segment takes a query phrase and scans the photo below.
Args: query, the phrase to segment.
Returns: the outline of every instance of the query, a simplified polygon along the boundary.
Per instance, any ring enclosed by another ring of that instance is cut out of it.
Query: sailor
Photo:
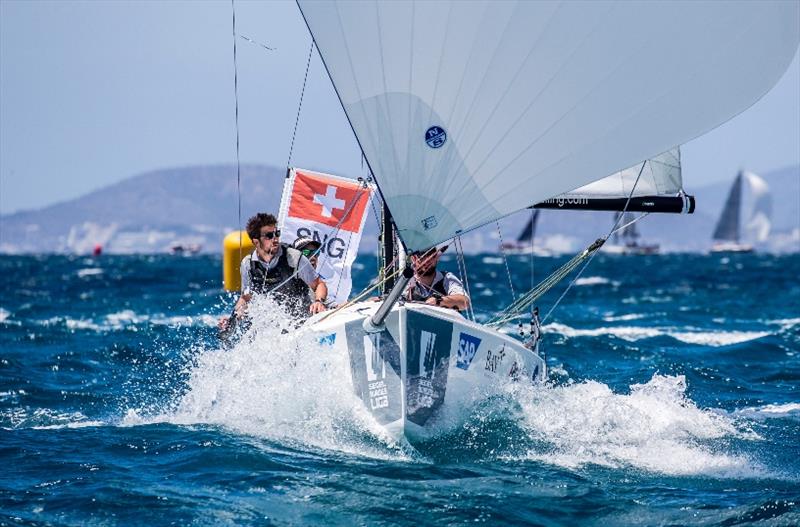
[[[409,282],[405,294],[407,300],[414,302],[423,302],[427,304],[456,309],[460,311],[468,308],[470,301],[460,280],[453,273],[437,271],[436,266],[443,251],[433,247],[421,255],[412,255],[412,266],[414,270],[414,275]]]
[[[240,269],[242,285],[242,293],[234,309],[234,315],[239,318],[243,317],[248,303],[254,294],[263,294],[272,292],[274,298],[285,307],[289,314],[299,318],[324,311],[327,294],[327,286],[319,276],[310,262],[300,251],[280,243],[280,231],[277,227],[277,220],[272,214],[258,213],[248,220],[246,230],[255,247],[254,252],[244,258],[241,263]],[[218,327],[223,332],[229,329],[230,317],[224,317],[219,322]],[[309,294],[309,287],[314,291],[313,297]]]
[[[330,277],[326,276],[323,277],[320,269],[318,260],[321,244],[317,241],[309,237],[300,237],[295,240],[291,246],[301,252],[303,256],[305,256],[323,281],[328,282]],[[334,299],[330,299],[324,303],[327,308],[334,307]],[[308,293],[313,299],[315,292],[313,289],[309,288]]]

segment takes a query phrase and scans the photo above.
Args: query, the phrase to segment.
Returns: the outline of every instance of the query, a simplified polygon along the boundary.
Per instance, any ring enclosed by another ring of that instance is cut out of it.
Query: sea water
[[[334,524],[647,525],[798,525],[800,512],[800,256],[597,256],[543,326],[549,381],[545,387],[509,383],[468,409],[461,426],[416,448],[392,442],[372,420],[352,391],[347,358],[326,353],[315,341],[296,337],[268,300],[253,307],[258,332],[230,349],[219,349],[215,335],[216,318],[230,309],[233,299],[221,291],[221,259],[214,257],[123,256],[81,257],[0,257],[0,525]],[[467,256],[468,277],[478,320],[486,320],[518,295],[566,260],[509,256],[510,284],[502,257]],[[356,290],[367,285],[375,270],[374,257],[361,256],[353,270]],[[564,289],[562,283],[539,301],[543,317]],[[456,270],[455,261],[445,260],[441,267]]]

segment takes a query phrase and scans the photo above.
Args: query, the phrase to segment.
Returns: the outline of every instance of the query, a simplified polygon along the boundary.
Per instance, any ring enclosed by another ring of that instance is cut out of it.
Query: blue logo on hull
[[[467,371],[476,354],[481,342],[481,339],[465,333],[460,333],[459,344],[457,359],[457,367]]]

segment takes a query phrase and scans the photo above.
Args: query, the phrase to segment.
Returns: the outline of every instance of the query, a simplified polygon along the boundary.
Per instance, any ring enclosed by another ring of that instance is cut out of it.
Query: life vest
[[[276,301],[285,307],[290,314],[297,317],[308,317],[311,303],[311,298],[309,294],[309,287],[301,278],[294,276],[302,253],[281,243],[281,253],[275,266],[268,269],[264,263],[251,257],[250,266],[251,289],[254,293],[261,294],[268,293],[280,285],[284,283],[273,295]]]
[[[418,283],[415,277],[414,287],[410,288],[409,300],[417,302],[423,302],[433,296],[447,296],[447,291],[444,284],[445,280],[445,273],[441,273],[441,279],[434,281],[430,287],[428,287]],[[428,293],[424,295],[418,293],[418,289],[424,289]]]

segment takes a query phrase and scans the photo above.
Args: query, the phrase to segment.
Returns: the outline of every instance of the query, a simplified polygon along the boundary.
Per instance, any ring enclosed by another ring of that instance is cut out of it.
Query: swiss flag
[[[334,227],[338,225],[340,229],[352,232],[358,232],[362,224],[362,219],[370,197],[370,191],[356,182],[343,181],[342,179],[327,177],[322,174],[306,172],[295,169],[295,178],[288,213],[289,217],[305,219]]]

